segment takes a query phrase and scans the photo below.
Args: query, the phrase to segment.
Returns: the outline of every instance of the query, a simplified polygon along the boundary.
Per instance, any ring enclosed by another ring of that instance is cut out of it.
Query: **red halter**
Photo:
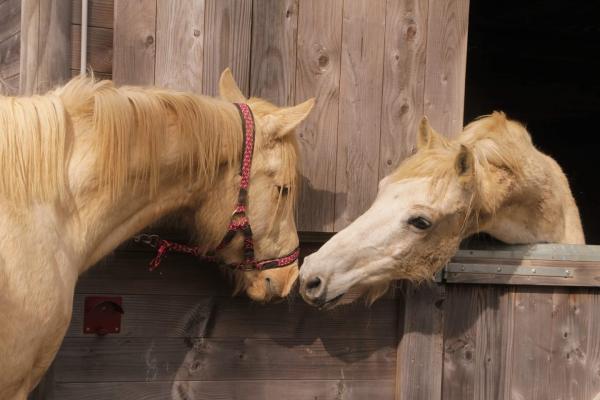
[[[215,254],[230,243],[240,231],[244,237],[244,259],[241,263],[223,264],[227,267],[238,270],[262,270],[285,267],[297,261],[299,256],[299,246],[284,256],[259,261],[255,258],[253,236],[251,226],[247,214],[248,192],[255,136],[255,127],[253,115],[248,105],[243,103],[235,103],[240,113],[243,129],[243,154],[240,173],[241,180],[237,203],[235,207],[228,226],[228,230],[220,243],[215,250],[205,255],[199,246],[191,246],[160,239],[158,235],[152,235],[142,234],[135,237],[135,241],[145,243],[158,249],[155,257],[150,263],[149,267],[152,271],[159,266],[164,256],[170,251],[184,253],[193,255],[204,261],[219,262],[219,257]]]

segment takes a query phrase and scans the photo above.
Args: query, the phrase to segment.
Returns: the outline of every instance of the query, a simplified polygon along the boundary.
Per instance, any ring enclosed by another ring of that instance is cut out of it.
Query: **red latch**
[[[85,297],[84,316],[84,334],[96,334],[102,336],[111,333],[120,333],[121,329],[121,316],[124,312],[122,305],[122,297],[93,296]]]

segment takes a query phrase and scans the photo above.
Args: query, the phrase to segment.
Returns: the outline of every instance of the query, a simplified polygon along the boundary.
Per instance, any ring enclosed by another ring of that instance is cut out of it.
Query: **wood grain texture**
[[[427,40],[427,53],[424,102],[424,110],[432,126],[443,135],[452,136],[462,132],[465,84],[469,0],[449,0],[447,1],[430,1]]]
[[[162,382],[95,383],[57,383],[55,390],[57,398],[64,400],[115,400],[161,400],[173,398],[178,400],[182,400],[186,398],[195,400],[236,399],[269,399],[304,400],[309,396],[314,399],[322,400],[379,399],[391,399],[393,395],[393,381],[378,381],[375,385],[373,381],[363,380],[329,380],[325,381],[289,380],[266,380],[262,381],[190,381],[178,383]],[[186,397],[178,396],[172,393],[185,393]]]
[[[42,93],[59,84],[66,82],[70,77],[71,39],[70,41],[71,0],[52,0],[41,2],[33,0],[23,0],[21,6],[21,42],[20,55],[21,59],[20,74],[20,92],[24,94]]]
[[[513,303],[512,287],[464,286],[448,287],[447,295],[446,312],[444,319],[444,353],[443,396],[444,400],[489,399],[505,399],[506,374],[510,372],[506,350],[513,334],[511,319]]]
[[[386,1],[381,0],[369,1],[350,0],[344,3],[340,89],[340,103],[337,154],[335,216],[334,230],[338,231],[350,223],[370,206],[377,192],[382,92]]]
[[[156,32],[156,54],[155,85],[178,90],[183,90],[200,94],[202,90],[203,60],[204,10],[205,0],[180,0],[178,1],[157,1]]]
[[[298,229],[305,231],[333,231],[335,212],[335,191],[336,159],[333,155],[337,148],[340,72],[341,64],[342,0],[327,1],[315,0],[302,1],[299,8],[296,83],[296,104],[312,97],[316,97],[316,104],[308,118],[297,131],[302,157],[302,182],[300,196],[298,203]]]
[[[13,96],[18,94],[19,90],[20,75],[18,74],[13,76],[5,79],[3,77],[0,81],[0,94],[6,95]]]
[[[21,0],[5,0],[0,3],[0,43],[21,31]]]
[[[114,0],[88,0],[88,27],[95,27],[113,29],[114,5]],[[74,24],[81,25],[81,0],[72,0],[72,23]]]
[[[432,286],[410,287],[406,294],[405,303],[403,332],[397,348],[396,395],[396,400],[442,400],[442,382],[444,343],[443,332],[445,303],[446,294],[443,286],[433,285]]]
[[[8,79],[19,74],[20,68],[20,48],[21,44],[20,40],[21,36],[17,33],[0,43],[0,79]]]
[[[553,289],[549,288],[542,288],[531,290],[524,288],[517,288],[515,302],[514,345],[512,350],[513,366],[511,376],[510,397],[520,399],[541,399],[552,398],[553,394],[550,389],[550,382],[552,378],[550,374],[550,364],[555,362],[552,346],[552,329],[554,316]]]
[[[571,261],[600,262],[600,246],[596,245],[547,244],[531,244],[529,245],[489,245],[472,246],[471,248],[461,249],[455,255],[456,258],[476,258],[524,260],[542,260]]]
[[[381,117],[381,129],[379,175],[380,179],[392,172],[400,162],[413,152],[416,143],[415,139],[418,125],[423,115],[423,104],[426,58],[428,7],[428,1],[418,0],[388,1],[386,12],[385,52],[384,61],[383,94]]]
[[[87,59],[87,64],[95,73],[108,74],[112,74],[113,60],[113,29],[89,27],[88,32]],[[81,45],[81,26],[77,25],[71,25],[71,49],[70,68],[79,70],[81,55],[80,51]]]
[[[446,272],[445,282],[452,283],[466,283],[524,285],[555,286],[559,287],[564,286],[587,286],[596,287],[600,286],[600,262],[596,261],[591,262],[577,261],[547,260],[521,260],[477,258],[473,257],[467,258],[461,258],[455,257],[449,265],[454,267],[459,265],[467,267],[472,263],[489,269],[489,273]],[[495,274],[496,268],[511,267],[522,267],[530,271],[534,269],[538,271],[542,268],[546,268],[550,271],[555,270],[557,275],[569,271],[569,277],[558,276],[543,276],[541,271],[539,275]]]
[[[111,74],[103,73],[99,73],[95,71],[94,70],[94,75],[97,79],[102,80],[109,80],[112,78]],[[74,77],[79,75],[80,73],[79,69],[73,69],[72,67],[71,72],[71,76]]]
[[[578,303],[578,307],[573,307],[572,312],[576,315],[580,314],[586,321],[587,329],[584,328],[578,335],[582,340],[582,345],[586,374],[583,381],[580,377],[578,381],[583,387],[583,398],[588,398],[596,400],[600,398],[600,339],[600,312],[600,291],[597,289],[586,289],[581,295],[584,299]]]
[[[226,279],[217,269],[212,266],[200,264],[194,258],[183,255],[171,254],[161,264],[160,270],[148,271],[148,263],[155,255],[151,252],[118,252],[114,255],[106,258],[88,271],[79,279],[76,292],[83,294],[147,294],[213,296],[211,295],[232,296],[232,290]]]
[[[296,47],[298,12],[298,0],[253,0],[253,16],[251,62],[250,95],[266,99],[280,106],[293,104],[295,99]]]
[[[114,7],[114,32],[113,47],[114,51],[113,66],[113,80],[118,84],[134,84],[143,85],[154,84],[156,44],[156,25],[157,5],[156,0],[138,0],[134,1],[122,0],[115,0]]]
[[[178,338],[127,338],[107,337],[106,338],[72,338],[64,343],[55,361],[55,382],[99,382],[220,380],[305,379],[347,379],[388,380],[393,379],[395,367],[395,345],[392,339],[319,339],[307,342],[301,339],[197,339],[185,340]]]
[[[20,78],[19,85],[19,93],[24,94],[32,94],[36,87],[35,76],[35,70],[38,60],[38,39],[40,28],[39,22],[40,16],[40,8],[38,2],[31,0],[21,0],[21,33],[19,55],[20,59],[19,70],[19,74],[26,76]]]
[[[173,337],[202,336],[214,338],[297,338],[314,339],[319,337],[328,338],[364,339],[381,338],[395,338],[397,321],[394,317],[397,313],[397,305],[395,299],[383,299],[369,308],[362,304],[343,306],[329,312],[319,310],[306,304],[300,298],[277,304],[257,304],[245,298],[211,297],[203,296],[147,295],[122,295],[124,312],[119,337]],[[86,296],[78,293],[75,297],[72,321],[66,337],[91,337],[83,333],[84,300]],[[210,325],[205,332],[203,327],[209,320]]]
[[[230,67],[234,77],[239,87],[246,96],[250,95],[250,56],[252,32],[252,0],[205,0],[206,4],[205,19],[204,44],[203,89],[203,93],[210,96],[218,96],[218,79],[225,68]]]

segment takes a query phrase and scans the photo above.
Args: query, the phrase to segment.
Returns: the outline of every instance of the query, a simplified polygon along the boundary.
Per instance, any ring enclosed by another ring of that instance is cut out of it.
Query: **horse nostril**
[[[312,279],[307,282],[306,287],[307,289],[312,290],[318,288],[321,284],[321,280],[319,276],[316,277]]]

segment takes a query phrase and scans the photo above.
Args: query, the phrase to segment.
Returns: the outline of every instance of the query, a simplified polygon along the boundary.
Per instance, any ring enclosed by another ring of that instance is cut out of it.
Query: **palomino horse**
[[[70,321],[75,284],[79,275],[139,230],[168,213],[183,209],[194,210],[200,243],[207,249],[219,249],[212,257],[221,257],[226,263],[256,266],[262,260],[277,259],[297,249],[298,241],[291,204],[296,180],[297,145],[293,130],[309,113],[315,101],[311,100],[294,107],[280,109],[260,99],[245,100],[227,69],[220,79],[221,100],[156,88],[115,87],[110,81],[95,82],[87,78],[77,78],[47,95],[24,98],[0,97],[0,312],[0,399],[26,399],[28,393],[37,383],[55,356]],[[297,263],[292,258],[286,267],[238,272],[238,282],[254,300],[264,300],[287,295],[297,276]],[[237,235],[226,245],[218,246],[228,229],[236,225],[249,232],[248,218],[252,223],[253,235]],[[248,257],[248,243],[253,240],[254,254]]]
[[[509,244],[546,242],[584,244],[584,238],[579,213],[564,173],[556,162],[536,149],[527,130],[517,122],[508,120],[503,113],[496,112],[470,123],[455,140],[450,141],[436,133],[424,118],[417,136],[417,152],[401,164],[395,171],[380,182],[377,198],[369,209],[346,228],[334,236],[317,252],[306,258],[300,272],[301,292],[306,301],[314,305],[332,307],[351,289],[366,292],[371,301],[383,294],[393,279],[425,280],[430,278],[454,256],[462,239],[477,232],[485,232]]]

